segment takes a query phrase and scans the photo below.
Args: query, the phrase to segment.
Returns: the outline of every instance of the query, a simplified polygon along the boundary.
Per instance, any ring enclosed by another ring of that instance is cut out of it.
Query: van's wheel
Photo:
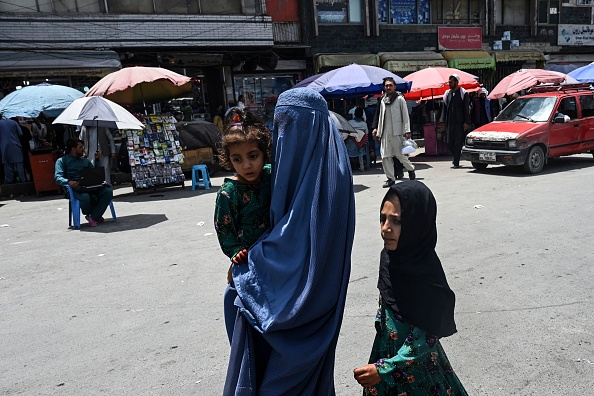
[[[594,158],[594,150],[591,150],[590,152],[593,156]]]
[[[471,162],[472,166],[477,170],[483,170],[487,168],[489,164],[477,162]]]
[[[543,149],[539,146],[534,146],[530,151],[525,163],[524,164],[524,170],[529,173],[535,174],[540,172],[543,168],[545,163],[545,158]]]

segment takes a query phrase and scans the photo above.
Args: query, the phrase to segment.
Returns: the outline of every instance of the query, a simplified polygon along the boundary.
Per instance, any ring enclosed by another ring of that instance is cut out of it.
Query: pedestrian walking
[[[471,119],[474,129],[478,128],[486,124],[491,122],[496,115],[490,99],[487,98],[488,94],[488,90],[486,88],[482,87],[479,92],[478,96],[474,98],[472,102]]]
[[[456,332],[454,317],[455,295],[449,287],[440,261],[435,251],[437,239],[436,218],[437,208],[435,199],[428,187],[417,181],[406,181],[391,186],[380,205],[380,229],[385,248],[381,251],[378,287],[380,293],[379,306],[375,321],[376,335],[368,364],[354,370],[354,377],[364,388],[363,395],[400,395],[415,396],[438,395],[468,395],[452,368],[439,340]]]
[[[340,135],[329,114],[326,102],[320,94],[308,88],[295,88],[279,95],[274,115],[273,150],[275,154],[272,173],[271,228],[249,251],[247,264],[233,265],[233,280],[239,296],[235,303],[240,306],[234,329],[224,395],[335,395],[334,374],[335,351],[343,314],[350,271],[350,260],[355,224],[354,193],[348,155]]]
[[[403,142],[405,138],[410,138],[410,122],[407,105],[403,95],[396,91],[396,84],[393,78],[387,76],[384,80],[384,94],[378,102],[378,106],[372,127],[373,129],[372,134],[380,139],[381,143],[380,151],[383,169],[387,179],[383,186],[386,188],[394,184],[397,177],[401,179],[400,175],[395,175],[394,157],[407,169],[410,180],[415,180],[415,168],[412,164],[407,156],[402,153]]]
[[[441,117],[441,124],[445,124],[446,136],[446,143],[453,156],[453,164],[452,168],[460,168],[460,163],[461,151],[463,146],[466,133],[470,123],[470,119],[469,98],[466,90],[458,85],[460,78],[456,73],[449,77],[449,82],[450,89],[445,92],[443,97],[444,107]]]

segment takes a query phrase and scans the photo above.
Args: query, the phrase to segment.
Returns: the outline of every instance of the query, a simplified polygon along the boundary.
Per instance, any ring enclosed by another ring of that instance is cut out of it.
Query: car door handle
[[[579,127],[579,123],[577,123],[572,126],[576,127]]]

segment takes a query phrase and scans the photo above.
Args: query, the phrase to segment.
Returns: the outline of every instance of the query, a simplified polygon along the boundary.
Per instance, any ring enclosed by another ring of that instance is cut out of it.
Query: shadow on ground
[[[146,202],[164,200],[170,200],[190,198],[200,195],[207,194],[216,194],[219,188],[218,186],[211,186],[211,188],[207,190],[202,187],[197,188],[196,190],[192,190],[190,185],[183,188],[178,186],[174,187],[170,187],[147,190],[138,190],[136,195],[132,192],[125,193],[114,196],[114,202]]]
[[[469,171],[473,173],[478,173],[495,176],[518,177],[536,177],[568,171],[577,170],[587,168],[594,167],[594,160],[589,156],[583,155],[585,156],[572,156],[549,159],[541,172],[537,174],[532,174],[525,172],[523,166],[515,166],[493,165],[483,170],[476,170],[467,162],[463,163],[463,167],[456,171]]]
[[[80,231],[99,233],[110,233],[135,230],[147,228],[157,224],[168,220],[165,214],[136,214],[134,215],[118,217],[116,222],[106,217],[105,222],[95,227],[91,227],[82,220]]]

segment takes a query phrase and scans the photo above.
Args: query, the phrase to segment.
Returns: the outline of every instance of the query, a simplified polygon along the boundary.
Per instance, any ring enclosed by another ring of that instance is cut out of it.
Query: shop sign
[[[438,27],[438,45],[440,50],[465,50],[482,49],[482,29],[479,27]]]
[[[570,24],[572,25],[558,24],[558,45],[563,46],[589,46],[594,45],[594,25],[578,25]]]

